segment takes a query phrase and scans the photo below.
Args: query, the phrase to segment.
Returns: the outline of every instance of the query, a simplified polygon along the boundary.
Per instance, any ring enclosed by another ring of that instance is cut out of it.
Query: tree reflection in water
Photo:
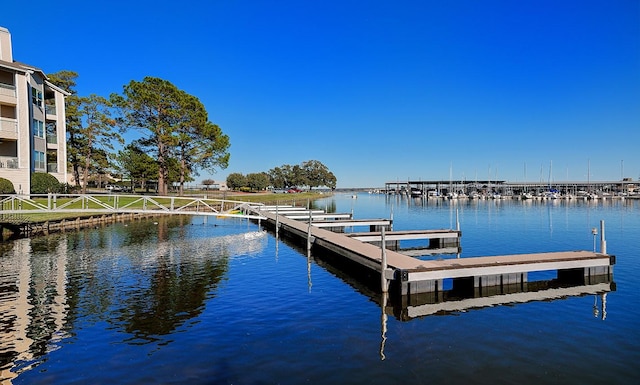
[[[0,378],[10,380],[23,371],[37,366],[47,353],[58,348],[61,340],[72,337],[72,333],[100,322],[112,323],[115,331],[131,335],[123,341],[134,344],[143,344],[161,340],[204,310],[206,301],[214,296],[218,286],[227,274],[229,258],[239,255],[249,255],[260,252],[266,244],[266,235],[262,231],[192,239],[185,236],[190,227],[186,225],[192,219],[187,217],[158,217],[151,220],[136,221],[111,227],[18,240],[0,245],[0,345]]]

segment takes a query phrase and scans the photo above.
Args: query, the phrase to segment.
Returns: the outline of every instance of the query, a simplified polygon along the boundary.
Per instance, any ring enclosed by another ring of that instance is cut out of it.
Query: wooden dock
[[[461,230],[435,229],[437,230],[415,230],[385,231],[385,244],[387,249],[397,251],[402,250],[401,241],[407,241],[428,240],[428,245],[423,249],[428,249],[460,247]],[[376,231],[374,232],[367,232],[349,233],[345,235],[363,242],[371,243],[380,246],[382,241],[382,232]],[[455,253],[458,251],[452,251]]]
[[[469,286],[479,288],[503,285],[520,284],[527,282],[527,273],[535,271],[558,270],[558,276],[584,280],[594,276],[612,276],[615,257],[607,254],[588,251],[563,251],[557,252],[432,260],[425,261],[365,242],[358,239],[382,241],[382,232],[389,229],[391,240],[403,237],[427,238],[440,236],[442,240],[454,236],[455,231],[428,230],[396,232],[390,231],[391,221],[383,219],[365,220],[341,220],[312,222],[296,220],[272,211],[250,207],[247,209],[257,212],[267,218],[267,224],[280,233],[300,241],[306,241],[308,249],[321,248],[381,275],[381,282],[386,281],[403,295],[418,293],[438,292],[443,290],[443,280],[451,278],[454,287]],[[371,227],[370,235],[356,234],[352,236],[339,231],[346,226],[364,226]],[[382,283],[382,292],[387,290]]]

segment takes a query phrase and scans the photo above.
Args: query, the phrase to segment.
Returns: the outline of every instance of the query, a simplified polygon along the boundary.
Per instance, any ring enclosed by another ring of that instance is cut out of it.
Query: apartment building
[[[63,183],[67,181],[65,106],[64,97],[70,94],[49,82],[43,71],[36,67],[15,61],[13,57],[10,32],[6,28],[0,27],[0,176],[12,182],[17,193],[30,194],[30,176],[32,172],[50,173]]]

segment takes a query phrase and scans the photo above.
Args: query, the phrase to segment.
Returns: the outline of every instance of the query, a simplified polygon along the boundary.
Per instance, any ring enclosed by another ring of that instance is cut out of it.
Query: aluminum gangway
[[[267,219],[262,215],[245,209],[250,205],[255,206],[260,204],[232,200],[201,197],[175,196],[162,196],[119,194],[32,194],[28,195],[13,194],[0,196],[0,217],[46,213],[75,213],[83,215],[98,214],[119,214],[123,213],[212,216],[224,218],[243,218],[255,220]]]

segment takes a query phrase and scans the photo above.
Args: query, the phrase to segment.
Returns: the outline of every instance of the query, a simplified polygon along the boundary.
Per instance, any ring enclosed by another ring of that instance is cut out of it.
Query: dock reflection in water
[[[471,310],[504,305],[508,306],[532,302],[547,302],[591,295],[595,298],[593,307],[585,308],[585,312],[589,312],[604,321],[607,315],[607,294],[617,290],[612,274],[589,276],[577,281],[575,276],[543,280],[476,288],[472,287],[454,288],[437,292],[402,295],[391,293],[379,293],[377,278],[357,273],[344,266],[326,255],[313,255],[307,251],[308,267],[313,261],[379,305],[381,309],[381,339],[379,352],[381,360],[385,360],[385,346],[390,342],[387,336],[387,324],[389,315],[403,322],[430,316],[456,315]],[[309,267],[308,273],[309,287],[311,288],[312,280]]]

